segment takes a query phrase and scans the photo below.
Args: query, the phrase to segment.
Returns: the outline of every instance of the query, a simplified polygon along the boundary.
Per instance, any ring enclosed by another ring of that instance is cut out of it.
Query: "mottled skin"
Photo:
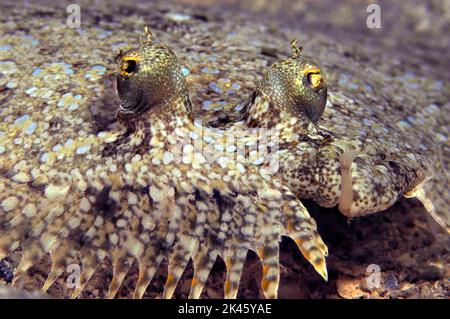
[[[323,277],[327,279],[325,260],[327,249],[317,232],[315,223],[299,200],[267,170],[257,168],[238,156],[214,158],[206,157],[207,144],[214,149],[225,144],[223,134],[194,123],[186,83],[176,56],[169,48],[155,42],[148,29],[139,47],[119,54],[117,58],[119,64],[117,82],[121,103],[118,115],[119,121],[110,124],[107,131],[74,138],[70,143],[49,148],[34,142],[35,137],[26,133],[27,121],[5,127],[6,134],[0,140],[3,151],[0,158],[0,228],[0,260],[20,247],[23,255],[13,282],[49,252],[52,260],[52,269],[42,289],[46,291],[70,264],[81,259],[82,267],[80,284],[71,297],[78,296],[103,260],[109,256],[113,266],[113,277],[107,296],[113,298],[135,258],[139,265],[139,277],[133,297],[142,297],[160,263],[166,258],[169,269],[163,297],[170,298],[188,261],[192,258],[195,270],[190,297],[198,298],[217,256],[223,256],[228,269],[224,295],[228,298],[236,298],[243,265],[248,249],[254,250],[262,260],[263,270],[262,291],[267,298],[276,297],[279,279],[278,245],[282,234],[293,238],[303,254]],[[33,115],[33,120],[49,124],[58,114],[58,109]],[[18,148],[15,142],[19,137],[23,146]]]
[[[67,91],[67,86],[63,86],[67,80],[61,78],[61,71],[55,72],[55,78],[48,76],[41,80],[30,77],[34,65],[46,65],[49,56],[41,55],[27,61],[25,49],[19,47],[16,56],[20,69],[29,73],[20,73],[20,90],[9,105],[3,105],[1,129],[8,132],[17,127],[18,138],[22,139],[22,143],[15,142],[16,146],[8,148],[10,158],[7,165],[15,166],[22,158],[31,158],[20,153],[26,150],[36,159],[36,167],[41,165],[37,160],[42,154],[41,148],[50,151],[55,142],[65,142],[62,136],[74,138],[75,142],[69,154],[49,152],[52,158],[64,157],[64,165],[78,168],[84,174],[91,165],[85,158],[93,159],[99,154],[104,154],[104,140],[108,140],[108,135],[98,139],[94,128],[94,137],[91,132],[92,120],[90,107],[98,105],[98,95],[88,99],[75,114],[56,108],[56,102],[39,97],[33,99],[37,102],[29,104],[24,93],[18,93],[32,86],[56,88]],[[377,151],[385,151],[390,154],[422,153],[427,157],[434,154],[433,131],[439,132],[435,126],[418,125],[410,129],[398,127],[397,122],[410,115],[423,120],[427,125],[435,117],[445,120],[450,112],[445,112],[445,105],[437,113],[442,115],[426,114],[424,104],[405,103],[403,109],[381,102],[375,108],[369,93],[367,99],[343,86],[331,86],[328,106],[318,124],[337,135],[372,144],[374,140],[389,141],[380,145]],[[259,72],[271,57],[259,54],[263,46],[268,46],[268,41],[283,52],[285,36],[278,38],[276,34],[269,37],[263,32],[240,35],[247,40],[264,37],[271,40],[255,42],[247,41],[244,49],[240,50],[241,44],[233,46],[233,38],[222,37],[214,28],[207,32],[202,29],[190,28],[186,31],[182,25],[177,29],[167,32],[162,28],[158,28],[158,33],[171,39],[168,43],[176,47],[177,54],[182,55],[182,61],[187,63],[191,71],[188,82],[192,90],[191,100],[198,101],[212,97],[210,92],[208,96],[197,90],[199,86],[207,88],[210,81],[216,81],[221,76],[228,76],[232,82],[238,81],[245,88],[254,87],[254,74],[249,71],[248,62],[254,61],[262,66],[257,68],[252,66],[251,70]],[[67,58],[64,54],[74,58],[67,61],[74,63],[81,60],[84,64],[79,69],[86,69],[96,63],[109,63],[110,47],[116,41],[131,38],[128,31],[123,33],[121,28],[116,29],[115,40],[98,40],[93,35],[89,38],[79,37],[74,41],[74,36],[66,27],[49,36],[50,41],[46,45],[62,48],[57,53],[60,60]],[[316,60],[328,63],[328,72],[351,74],[357,80],[368,82],[375,88],[381,80],[381,88],[391,88],[384,75],[392,79],[384,64],[377,64],[378,59],[374,58],[370,67],[363,61],[358,65],[353,59],[347,68],[344,64],[329,64],[340,60],[332,57],[342,54],[342,50],[323,50],[324,42],[307,42],[309,52],[320,53],[320,58],[316,56]],[[448,205],[448,155],[443,157],[443,166],[432,171],[437,182],[424,184],[433,203]],[[29,186],[23,182],[7,186],[3,182],[0,186],[2,192],[21,199],[31,197]],[[88,80],[68,87],[87,96],[92,89]],[[210,51],[217,56],[218,60],[213,62],[200,59],[200,64],[195,58],[201,53]],[[40,124],[32,138],[22,132],[32,120]],[[91,140],[91,149],[88,154],[73,156],[74,150]],[[32,119],[22,124],[14,125],[15,119],[27,112],[32,114]],[[33,35],[41,39],[47,36],[45,32],[40,33],[41,25],[37,22],[31,24],[34,29]],[[235,30],[236,21],[227,25],[220,21],[219,29],[226,33]],[[217,75],[199,72],[202,66],[221,69],[221,74]],[[410,91],[398,91],[398,84],[394,84],[396,96],[406,98],[416,96]],[[94,42],[97,50],[88,50],[87,59],[83,57],[80,47],[91,47]],[[331,153],[335,158],[339,158],[340,149],[331,145]],[[368,166],[374,166],[374,159],[360,157],[357,161],[366,161]],[[212,44],[211,35],[223,42],[223,46]],[[43,145],[37,146],[33,144],[35,137],[40,137]],[[362,121],[366,118],[373,119],[375,123],[369,126]],[[118,128],[118,123],[112,123],[108,129],[113,131]],[[231,95],[226,97],[233,102],[240,97]],[[330,177],[340,177],[337,173],[330,170]],[[23,181],[25,177],[21,174],[16,176],[16,180]],[[233,114],[233,112],[218,111],[219,115]],[[118,172],[125,172],[123,165],[118,165]],[[147,18],[149,22],[158,23],[158,19]],[[120,21],[128,26],[128,30],[135,30],[125,21]],[[426,88],[420,88],[419,93],[424,95]],[[111,93],[107,101],[114,101],[114,97]],[[193,103],[194,109],[200,107],[200,103]],[[441,123],[440,132],[445,132],[445,128]],[[310,149],[310,143],[304,143],[305,148]],[[239,57],[240,60],[230,58],[230,51],[233,57]],[[364,69],[364,74],[355,71]],[[67,243],[68,239],[64,237],[63,244]],[[59,19],[54,25],[61,25]],[[92,34],[96,35],[96,30],[92,29]],[[157,12],[152,9],[145,12]],[[107,52],[101,56],[98,52]],[[384,59],[385,55],[380,55],[380,59]],[[360,192],[371,188],[362,188]],[[327,159],[325,151],[323,160]],[[294,156],[292,163],[297,161]],[[133,23],[139,23],[136,18]],[[310,177],[315,175],[306,173]]]
[[[332,118],[325,122],[319,119],[325,110],[327,87],[324,73],[316,63],[301,56],[301,48],[293,40],[291,56],[279,59],[268,68],[263,79],[247,101],[240,103],[239,112],[233,111],[229,105],[227,117],[235,130],[239,126],[265,129],[267,133],[279,136],[280,148],[272,153],[280,163],[280,179],[300,198],[310,198],[322,206],[331,207],[338,205],[341,212],[348,217],[362,216],[384,210],[392,206],[400,196],[417,197],[424,205],[433,218],[450,233],[450,213],[448,199],[448,193],[443,186],[450,181],[447,170],[443,169],[439,147],[430,137],[420,132],[399,130],[393,134],[386,135],[379,131],[358,132],[333,132]],[[216,115],[212,112],[203,116],[203,120],[216,127],[229,127],[223,121],[217,122]],[[261,166],[267,165],[271,157],[270,154]],[[358,121],[348,118],[350,128],[352,121],[358,126]]]

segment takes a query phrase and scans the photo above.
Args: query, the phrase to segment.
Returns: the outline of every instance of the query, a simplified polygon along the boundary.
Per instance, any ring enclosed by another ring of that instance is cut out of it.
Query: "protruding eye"
[[[129,76],[137,70],[137,60],[134,58],[124,58],[121,63],[120,68],[120,73],[124,76]]]
[[[321,74],[320,75],[320,71],[315,71],[317,72],[309,72],[307,75],[307,80],[310,86],[315,89],[320,89],[323,85],[324,80]]]

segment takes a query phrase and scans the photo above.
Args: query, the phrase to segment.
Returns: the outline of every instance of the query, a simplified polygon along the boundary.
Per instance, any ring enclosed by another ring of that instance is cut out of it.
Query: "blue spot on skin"
[[[204,139],[205,142],[209,143],[213,143],[214,141],[214,139],[213,138],[209,136],[205,136]]]
[[[39,40],[36,39],[32,36],[30,35],[27,35],[23,36],[24,39],[31,40],[31,44],[34,45],[35,45],[39,44]]]
[[[180,13],[167,13],[166,16],[171,20],[173,20],[177,22],[181,22],[187,20],[189,20],[191,17],[189,15]]]
[[[79,105],[77,104],[71,104],[68,109],[71,111],[73,111],[79,108]]]
[[[97,74],[101,75],[105,73],[106,69],[107,68],[101,65],[96,65],[92,68],[97,71]]]
[[[222,93],[222,91],[218,85],[216,84],[218,83],[213,82],[209,84],[209,87],[214,91],[217,93]]]
[[[69,75],[75,74],[74,73],[74,72],[72,68],[72,65],[68,63],[62,63],[62,64],[64,68],[65,73]]]
[[[184,67],[182,69],[183,76],[187,77],[190,73],[189,69],[188,69]]]
[[[24,92],[29,95],[36,91],[37,89],[36,87],[32,87],[28,89]]]
[[[234,145],[228,145],[226,150],[228,153],[232,153],[236,151],[236,146]]]
[[[57,106],[61,108],[65,106],[66,106],[66,98],[68,97],[72,97],[72,93],[67,93],[62,96],[62,99],[59,100],[57,104]],[[78,109],[79,107],[78,103],[74,101],[69,101],[70,105],[69,103],[68,109],[71,111]],[[78,101],[82,99],[82,96],[79,94],[75,96],[72,98]]]
[[[202,104],[202,108],[205,110],[209,109],[209,107],[212,102],[208,100],[209,101],[204,101]]]
[[[1,145],[0,146],[0,154],[3,154],[5,151],[5,147]]]
[[[373,89],[371,85],[369,84],[364,84],[364,87],[367,92],[373,92]]]
[[[62,146],[61,144],[56,144],[56,145],[52,147],[52,151],[57,152],[61,150]]]
[[[234,109],[236,111],[240,111],[244,108],[245,104],[246,103],[241,103],[237,105],[236,105]]]
[[[42,71],[42,69],[41,68],[37,68],[33,71],[32,76],[38,76]]]
[[[65,144],[65,147],[67,147],[73,144],[73,139],[68,139]]]
[[[427,113],[431,114],[439,112],[439,108],[436,104],[433,104],[429,105],[426,109]]]
[[[202,68],[201,72],[209,74],[218,74],[220,73],[219,70],[215,69],[210,69],[207,67],[203,67],[205,68]]]
[[[405,82],[404,85],[406,87],[413,90],[416,90],[420,88],[420,85],[417,83],[415,83]]]
[[[86,35],[86,31],[80,28],[76,28],[78,29],[75,29],[78,34],[82,36]]]
[[[0,51],[7,51],[11,49],[13,47],[10,45],[3,45],[5,46],[0,46]]]
[[[20,117],[17,120],[16,118],[15,124],[18,125],[22,124],[30,118],[30,115],[26,114],[27,115],[24,115]]]
[[[44,153],[40,158],[41,163],[42,162],[46,162],[48,159],[49,155],[48,153]]]
[[[51,66],[62,66],[65,74],[70,75],[74,74],[74,72],[71,64],[62,62],[57,62],[59,63],[52,63]]]
[[[416,118],[412,116],[409,116],[405,119],[410,123],[415,123],[416,122]]]
[[[407,71],[409,72],[406,72],[402,75],[397,77],[397,79],[404,81],[407,80],[414,79],[412,78],[416,77],[415,73],[411,72]]]
[[[38,123],[34,122],[32,123],[25,129],[25,133],[29,135],[33,134],[38,125],[36,124]]]
[[[402,120],[398,122],[399,125],[403,127],[409,127],[410,129],[411,125],[408,121]]]
[[[439,80],[437,81],[435,81],[432,85],[431,87],[433,88],[431,89],[440,90],[443,88],[443,82]]]
[[[101,33],[98,35],[99,40],[100,39],[103,39],[108,37],[111,33],[111,31],[105,31]]]
[[[76,154],[81,155],[85,154],[90,151],[91,146],[89,145],[84,145],[86,146],[82,146],[78,148],[77,147]]]
[[[233,83],[231,88],[234,90],[238,90],[242,87],[237,83]]]
[[[355,90],[359,88],[359,86],[357,84],[353,83],[349,83],[349,88],[354,89]]]

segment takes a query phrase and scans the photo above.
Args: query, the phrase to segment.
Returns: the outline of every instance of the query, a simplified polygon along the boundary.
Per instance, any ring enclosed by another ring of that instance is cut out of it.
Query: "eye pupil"
[[[128,61],[124,61],[122,65],[122,71],[128,74],[130,74],[136,71],[137,67],[137,62],[134,60],[126,60]]]

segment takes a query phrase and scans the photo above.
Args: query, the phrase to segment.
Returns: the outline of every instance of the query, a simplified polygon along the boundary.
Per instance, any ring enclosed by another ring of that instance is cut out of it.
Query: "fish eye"
[[[324,80],[322,74],[321,76],[320,71],[314,71],[307,73],[306,77],[308,83],[312,88],[316,89],[320,89],[323,85]]]
[[[138,62],[136,58],[130,57],[123,59],[120,66],[120,72],[123,76],[127,77],[130,76],[137,71],[137,66]]]

